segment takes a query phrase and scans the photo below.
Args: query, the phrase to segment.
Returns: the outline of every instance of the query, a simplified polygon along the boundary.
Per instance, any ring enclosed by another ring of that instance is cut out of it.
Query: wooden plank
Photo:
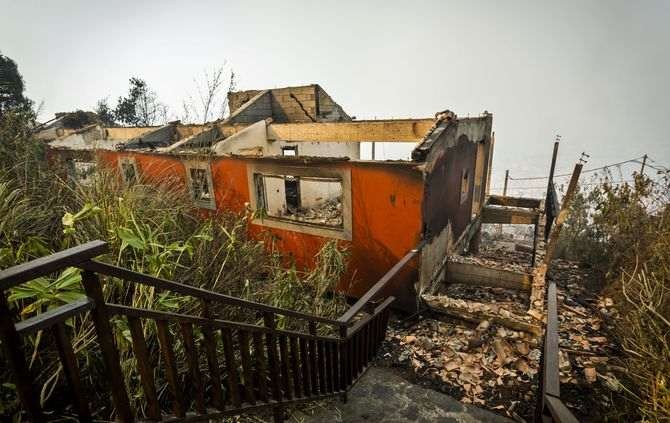
[[[297,123],[271,123],[268,128],[268,138],[294,142],[405,142],[414,143],[419,142],[434,124],[434,119],[406,119],[339,122]]]
[[[222,294],[196,287],[135,272],[124,268],[93,260],[81,263],[77,266],[91,271],[125,280],[143,284],[163,290],[168,290],[201,299],[213,301],[234,306],[257,310],[263,312],[270,312],[281,315],[294,317],[300,319],[335,325],[339,324],[335,321],[327,318],[307,314],[291,310],[275,307]]]
[[[209,373],[208,372],[212,388],[212,402],[217,409],[224,410],[225,404],[222,387],[220,370],[216,350],[217,340],[214,332],[211,326],[205,325],[200,325],[200,328],[203,334],[203,341],[208,365]],[[203,300],[201,302],[203,316],[208,319],[210,319],[211,315],[207,301]]]
[[[262,401],[266,402],[268,401],[267,388],[267,367],[263,345],[263,334],[256,332],[253,333],[254,350],[256,365],[257,385],[259,389],[259,396]]]
[[[311,383],[312,378],[311,373],[311,364],[309,359],[308,346],[308,339],[301,337],[299,339],[301,363],[301,371],[303,387],[303,397],[310,397],[312,392]]]
[[[282,397],[280,385],[280,381],[279,360],[277,350],[276,336],[273,331],[276,326],[274,313],[264,313],[264,320],[266,327],[272,330],[266,334],[266,344],[268,359],[270,379],[270,382],[274,400],[278,402],[282,402]]]
[[[446,278],[448,283],[460,283],[475,286],[480,286],[497,287],[527,291],[531,289],[532,275],[526,273],[503,269],[497,269],[488,267],[474,263],[460,263],[451,261],[447,263],[447,269]]]
[[[153,373],[153,365],[148,350],[141,323],[139,319],[134,317],[128,317],[128,324],[131,335],[133,350],[137,363],[139,373],[147,408],[147,417],[152,420],[161,421],[161,413]]]
[[[545,277],[554,254],[562,228],[570,212],[570,207],[576,191],[578,182],[583,166],[582,164],[576,164],[562,203],[561,210],[557,216],[545,248],[545,255],[542,262],[534,270],[530,299],[530,309],[541,310],[544,304],[545,284]]]
[[[293,396],[291,389],[290,382],[291,376],[289,370],[290,365],[289,362],[290,359],[288,355],[287,337],[284,335],[280,335],[278,339],[279,339],[280,365],[281,376],[282,382],[282,386],[285,396],[287,400],[291,400]]]
[[[482,210],[482,223],[489,224],[534,224],[537,222],[540,212],[535,210],[520,208],[516,208],[493,206],[485,206]]]
[[[300,356],[298,346],[298,338],[294,337],[289,337],[290,356],[291,366],[291,371],[293,378],[294,393],[296,398],[302,396],[302,381],[300,373]]]
[[[556,285],[554,281],[550,281],[548,288],[547,299],[547,322],[544,340],[543,357],[543,368],[542,393],[560,397],[559,351],[559,332],[557,297]]]
[[[195,408],[198,414],[206,414],[205,397],[205,392],[199,365],[199,360],[197,347],[194,338],[192,325],[189,323],[180,323],[180,329],[183,342],[184,350],[188,366],[190,382],[190,386],[195,390]]]
[[[545,403],[551,415],[554,422],[567,423],[578,423],[579,421],[574,415],[560,399],[547,394],[545,397]]]
[[[15,328],[20,335],[24,335],[48,328],[50,326],[63,322],[69,318],[82,313],[94,307],[94,302],[90,298],[86,297],[55,308],[20,322],[16,323]]]
[[[60,360],[63,367],[65,377],[70,388],[70,392],[73,396],[78,415],[79,422],[91,422],[92,420],[88,403],[82,386],[80,374],[76,356],[66,330],[64,323],[58,322],[52,328],[52,333],[54,337]]]
[[[45,422],[46,420],[42,412],[37,391],[33,384],[33,378],[25,360],[25,356],[23,350],[23,343],[15,328],[4,292],[0,291],[0,343],[4,350],[7,363],[13,374],[17,392],[23,408],[27,413],[30,420],[35,423]]]
[[[320,392],[325,394],[327,392],[327,383],[328,385],[327,376],[328,370],[326,366],[325,353],[325,348],[324,341],[317,341],[317,346],[319,377],[319,386]]]
[[[227,372],[228,388],[232,404],[236,408],[241,408],[241,399],[239,389],[239,376],[235,356],[231,330],[227,328],[221,329],[224,351],[224,355]]]
[[[169,332],[168,323],[162,320],[156,320],[159,345],[165,368],[165,373],[168,384],[168,389],[171,395],[173,411],[176,416],[183,418],[185,415],[185,407],[183,401],[183,394],[181,391],[181,385],[179,382],[175,356],[172,346],[172,342],[173,338]]]
[[[330,347],[331,343],[326,343],[323,341],[320,342],[324,342],[323,349],[323,357],[325,368],[325,373],[326,387],[325,385],[326,392],[333,392],[333,365]]]
[[[534,209],[539,207],[541,200],[542,199],[520,197],[506,196],[494,195],[490,195],[488,198],[487,204],[492,205],[527,208]]]
[[[23,283],[54,272],[70,266],[74,266],[107,252],[107,242],[96,240],[43,257],[0,271],[0,291],[3,291]]]
[[[423,298],[429,308],[436,313],[444,315],[448,317],[473,323],[479,323],[485,320],[516,330],[527,332],[539,336],[541,333],[541,328],[537,325],[512,319],[508,319],[501,316],[480,312],[472,312],[459,308],[446,306],[438,302],[427,300]]]
[[[117,419],[123,422],[133,422],[134,418],[131,409],[120,364],[118,352],[114,343],[114,336],[111,327],[109,317],[103,295],[101,282],[96,274],[89,271],[82,271],[82,283],[87,296],[91,298],[95,303],[95,307],[91,310],[91,315],[107,372],[111,386],[112,396],[117,415]],[[98,246],[91,250],[97,251]]]
[[[331,361],[332,365],[331,367],[333,384],[332,389],[333,392],[340,390],[341,383],[340,380],[340,375],[341,371],[340,368],[341,364],[338,355],[338,343],[333,342],[329,343]]]
[[[250,346],[249,337],[249,332],[240,330],[238,333],[238,339],[243,373],[244,383],[243,383],[245,395],[245,401],[251,404],[256,404],[256,399],[254,389],[254,381],[251,357],[249,350]]]
[[[320,367],[317,358],[317,351],[316,342],[313,338],[308,341],[309,361],[310,361],[311,377],[310,383],[312,390],[312,394],[317,395],[319,394],[319,387],[317,375],[320,371]],[[315,336],[316,332],[316,325],[310,322],[309,327],[309,333]]]

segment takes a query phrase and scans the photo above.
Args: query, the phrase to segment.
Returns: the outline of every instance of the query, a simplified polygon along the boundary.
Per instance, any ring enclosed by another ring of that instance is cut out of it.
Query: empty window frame
[[[282,156],[298,156],[298,147],[296,146],[284,146],[281,148],[282,152]]]
[[[68,176],[68,178],[83,185],[91,185],[95,176],[96,170],[96,162],[90,162],[80,161],[76,159],[66,159],[66,169]]]
[[[197,206],[202,208],[215,209],[215,205],[211,170],[208,163],[186,163],[186,169],[187,179],[189,191],[192,199]]]
[[[257,207],[263,217],[291,221],[302,224],[338,229],[343,228],[343,186],[341,178],[333,177],[319,177],[256,173],[254,176]]]
[[[119,158],[119,169],[123,180],[126,185],[133,185],[138,182],[138,175],[137,166],[134,158],[128,157]]]
[[[470,184],[470,174],[469,169],[462,169],[461,183],[460,194],[460,202],[461,204],[465,202],[467,200],[469,192]]]

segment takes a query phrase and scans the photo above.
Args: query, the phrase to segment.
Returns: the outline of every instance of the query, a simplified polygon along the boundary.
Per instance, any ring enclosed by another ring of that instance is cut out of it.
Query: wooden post
[[[645,169],[646,163],[648,156],[646,153],[643,157],[643,159],[640,172],[641,175],[644,175],[644,171]]]
[[[533,280],[531,288],[530,305],[530,310],[541,310],[543,306],[546,273],[553,256],[562,227],[569,214],[570,206],[577,188],[578,181],[583,165],[578,163],[575,167],[558,216],[556,220],[546,245],[545,255],[542,263],[536,267],[533,273]]]
[[[559,144],[558,140],[554,144],[554,145],[551,163],[547,188],[547,198],[546,205],[550,204],[549,203],[550,187],[553,183],[553,179],[555,171],[555,167],[557,158],[557,155]]]
[[[91,314],[100,347],[111,387],[112,398],[116,409],[117,419],[124,423],[135,421],[130,406],[122,371],[120,365],[118,352],[114,343],[114,338],[106,308],[101,282],[96,274],[90,271],[82,271],[82,283],[87,296],[95,302],[95,307],[91,310]]]
[[[504,185],[503,190],[502,196],[506,198],[508,184],[509,176],[509,170],[506,170],[505,175]],[[499,224],[498,227],[498,232],[501,236],[503,232],[503,229],[502,224]]]
[[[342,324],[339,328],[339,334],[340,340],[339,347],[340,351],[338,356],[340,361],[340,374],[339,378],[340,384],[339,389],[344,393],[341,395],[341,399],[345,404],[347,401],[347,391],[349,383],[349,366],[351,366],[350,360],[350,356],[348,349],[349,344],[347,340],[347,324]]]
[[[376,153],[375,155],[376,144],[377,143],[373,142],[371,144],[371,160],[375,160],[375,159]]]
[[[0,291],[0,339],[5,351],[9,366],[14,374],[16,386],[19,398],[23,407],[27,413],[29,418],[33,423],[44,422],[46,421],[42,413],[37,393],[32,383],[32,378],[24,356],[20,337],[15,328],[4,293]]]
[[[505,197],[507,193],[508,182],[509,178],[509,170],[506,170],[504,183],[503,192],[503,197]]]

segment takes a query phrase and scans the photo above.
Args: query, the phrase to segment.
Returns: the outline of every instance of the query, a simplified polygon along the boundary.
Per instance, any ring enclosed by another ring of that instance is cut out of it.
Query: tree
[[[228,109],[227,94],[235,89],[235,73],[231,69],[228,77],[225,68],[225,64],[213,69],[211,73],[205,70],[200,81],[194,78],[195,85],[197,94],[197,98],[190,94],[183,101],[183,106],[184,112],[182,119],[185,122],[192,122],[207,123],[211,118],[218,119],[222,119],[227,115]],[[226,80],[228,81],[228,86],[225,88]]]
[[[167,107],[159,101],[155,92],[147,84],[144,80],[132,76],[129,81],[130,85],[127,97],[119,97],[116,108],[114,113],[117,120],[122,123],[133,126],[152,126],[159,122],[164,124],[167,120]]]
[[[116,118],[114,110],[109,106],[107,98],[105,98],[98,101],[94,110],[98,117],[101,123],[105,126],[111,127],[116,126]]]
[[[23,95],[25,87],[23,79],[15,62],[9,57],[0,54],[0,116],[10,109],[22,109],[22,111],[30,111],[33,103]]]

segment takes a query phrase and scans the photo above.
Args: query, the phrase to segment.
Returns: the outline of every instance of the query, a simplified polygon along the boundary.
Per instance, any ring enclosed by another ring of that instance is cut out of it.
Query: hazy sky
[[[55,112],[93,107],[98,99],[109,96],[112,101],[127,90],[129,76],[142,76],[177,115],[181,112],[181,100],[193,85],[193,77],[212,67],[227,62],[236,70],[239,89],[266,88],[319,82],[350,114],[360,118],[425,117],[448,108],[460,116],[475,115],[487,110],[493,113],[496,138],[493,186],[500,186],[500,177],[508,167],[514,176],[545,174],[555,133],[563,135],[558,170],[568,170],[583,150],[591,155],[589,166],[598,166],[647,154],[659,164],[670,165],[670,143],[665,128],[670,110],[670,1],[416,1],[212,1],[16,1],[0,0],[0,51],[16,61],[26,82],[28,95],[36,101],[44,100],[44,119]]]

